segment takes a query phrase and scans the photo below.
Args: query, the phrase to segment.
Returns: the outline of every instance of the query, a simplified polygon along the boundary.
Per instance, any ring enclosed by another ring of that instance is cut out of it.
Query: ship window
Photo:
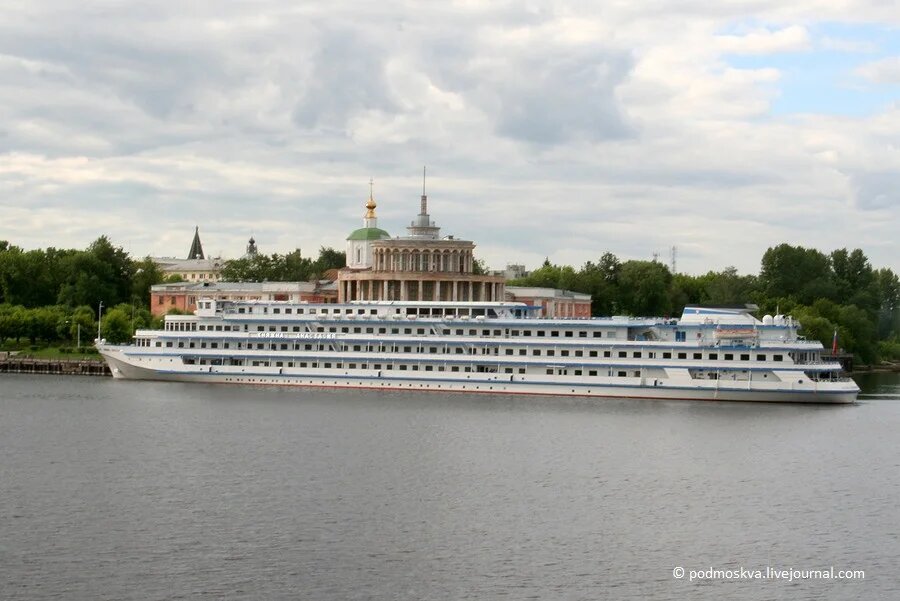
[[[519,368],[518,371],[519,374],[525,374],[525,368]]]
[[[633,358],[640,358],[642,357],[642,353],[640,351],[636,351],[634,352],[633,353]]]
[[[264,331],[264,326],[257,326],[257,331]]]
[[[210,348],[218,348],[218,344],[219,343],[214,342],[210,343]]]
[[[494,330],[493,333],[494,336],[501,336],[502,334],[502,330]]]
[[[546,368],[546,374],[549,375],[553,375],[553,370],[552,368],[548,368],[547,370]]]
[[[504,373],[511,374],[513,373],[513,369],[511,368],[505,368],[504,371]]]
[[[300,330],[299,326],[293,326],[292,329],[293,332],[299,332]]]
[[[637,370],[633,372],[634,377],[640,377],[640,371],[637,371]]]
[[[582,374],[582,370],[578,369],[574,370],[574,375],[577,376],[581,376]]]
[[[575,356],[578,357],[582,357],[583,355],[583,351],[579,350],[576,350],[575,352]]]
[[[527,354],[527,350],[525,349],[519,349],[519,353],[517,353],[521,356],[523,356]]]
[[[359,352],[360,350],[360,346],[358,345],[354,345],[353,347],[353,351],[355,352]]]
[[[569,351],[567,350],[562,350],[561,352],[561,356],[569,356]]]
[[[178,343],[178,347],[180,348],[184,348],[184,343],[183,341],[179,341]]]
[[[733,354],[729,353],[725,353],[724,356],[724,360],[729,361],[733,360],[734,357]]]
[[[166,342],[166,348],[171,348],[173,345],[171,341]]]
[[[222,331],[222,326],[218,325],[216,326],[215,327],[215,331]]]
[[[702,359],[702,353],[693,353],[693,359],[698,360]]]
[[[257,349],[260,350],[262,350],[264,347],[263,343],[258,343],[257,345]]]
[[[550,349],[552,350],[547,350],[546,355],[549,356],[555,356],[555,350]]]
[[[273,309],[273,313],[276,314],[280,314],[280,308],[277,308],[277,307]],[[280,367],[280,364],[279,365]]]
[[[269,326],[269,331],[273,332],[276,331],[276,327],[274,326]]]
[[[624,371],[619,371],[617,375],[619,376],[617,377],[627,377],[627,373]]]
[[[663,352],[662,357],[663,355],[663,359],[671,359],[672,355],[672,353],[670,352]]]
[[[328,330],[331,333],[335,333],[337,332],[337,328],[335,327],[329,327]]]
[[[513,355],[513,349],[506,349],[505,352],[506,355]]]
[[[386,332],[386,328],[382,328],[384,327],[380,328],[379,327],[378,332],[380,334],[385,334]]]
[[[424,335],[425,333],[425,332],[424,328],[418,328],[416,331],[417,335]]]
[[[779,362],[783,361],[783,356],[781,355],[777,355],[777,354],[773,356],[773,361]]]
[[[240,314],[244,314],[245,312],[245,308],[241,307],[238,309],[238,313]]]
[[[757,357],[757,361],[766,361],[767,359],[765,354],[758,354]]]
[[[281,330],[282,332],[286,332],[288,331],[288,327],[286,326],[281,326]]]
[[[407,366],[405,365],[401,365],[400,364],[399,369],[404,371],[407,370]]]
[[[532,334],[533,333],[529,330],[525,330],[522,332],[523,336],[530,337]]]
[[[610,358],[611,355],[611,351],[606,350],[608,351],[604,351],[604,358]]]
[[[571,331],[566,331],[565,333],[565,337],[573,337],[573,332]]]
[[[429,351],[427,352],[434,354],[438,353],[438,348],[436,347],[429,347]]]
[[[589,376],[597,376],[597,371],[595,370],[590,370],[589,372]]]
[[[275,365],[277,366],[275,367],[283,367],[283,362],[279,361],[277,361]]]
[[[709,360],[718,360],[718,353],[710,353],[709,356]]]
[[[520,334],[519,330],[511,330],[511,336],[518,337]]]
[[[594,350],[590,351],[589,352],[589,356],[592,357],[596,357],[598,356],[598,352]]]
[[[457,366],[451,366],[451,371],[453,372],[457,372],[459,371],[459,367]]]
[[[559,337],[559,331],[551,331],[551,337]]]
[[[331,368],[331,363],[327,362],[323,364],[324,369],[325,368]]]
[[[455,353],[458,354],[463,354],[463,349],[459,347],[458,347],[456,348],[455,349]]]
[[[410,346],[407,346],[403,347],[403,352],[408,353],[412,352],[411,351],[411,347]]]
[[[579,337],[585,338],[586,336],[587,338],[587,332],[585,331],[579,331]]]
[[[541,354],[541,350],[539,349],[536,349],[532,350],[532,355],[535,356],[540,356]]]
[[[469,335],[472,336],[476,336],[477,334],[477,330],[473,329],[470,329],[469,331]]]
[[[677,355],[677,358],[680,359],[686,359],[687,355],[687,354],[683,352],[679,352]]]
[[[285,311],[286,314],[292,314],[292,309],[290,308],[286,308]]]
[[[304,314],[304,309],[300,308],[299,307],[296,311],[297,315]]]
[[[307,367],[307,363],[305,362],[300,362],[298,367],[305,368]]]
[[[349,363],[347,367],[349,368],[347,369],[356,369],[356,364],[354,363]]]
[[[741,354],[740,356],[740,360],[743,361],[749,361],[750,359],[750,355],[748,354]]]
[[[618,357],[620,358],[624,358],[627,357],[627,352],[625,351],[619,351],[618,353]]]
[[[353,329],[353,333],[357,333],[357,334],[361,332],[361,328],[359,327],[354,327]]]
[[[195,348],[195,344],[194,342],[190,342],[189,344],[189,348]]]
[[[282,351],[283,350],[287,350],[288,349],[288,345],[286,343],[282,343],[280,347]]]
[[[538,330],[535,334],[539,337],[544,337],[546,333],[546,332],[542,330]]]

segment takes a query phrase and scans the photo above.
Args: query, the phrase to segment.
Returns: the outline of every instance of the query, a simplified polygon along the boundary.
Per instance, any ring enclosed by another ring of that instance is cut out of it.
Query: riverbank
[[[0,373],[52,374],[61,375],[112,376],[108,366],[102,359],[46,359],[27,357],[16,355],[9,355],[5,357],[0,356]]]

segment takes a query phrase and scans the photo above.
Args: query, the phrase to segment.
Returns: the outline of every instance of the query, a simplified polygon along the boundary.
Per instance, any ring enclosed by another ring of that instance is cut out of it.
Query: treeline
[[[672,274],[665,265],[657,261],[621,261],[611,253],[604,253],[597,262],[588,261],[579,271],[570,266],[552,265],[549,260],[529,276],[509,283],[514,285],[562,288],[592,295],[592,314],[597,315],[624,314],[646,316],[679,315],[686,304],[741,304],[752,302],[760,307],[759,315],[780,313],[790,314],[799,319],[808,338],[821,340],[830,349],[833,333],[837,329],[840,347],[857,356],[860,361],[871,364],[881,359],[900,359],[900,279],[891,269],[873,269],[863,251],[842,249],[825,254],[818,250],[783,244],[765,251],[759,275],[741,275],[733,268],[701,275]]]
[[[228,281],[262,282],[267,281],[309,281],[322,279],[329,270],[346,267],[346,253],[322,246],[319,251],[319,256],[315,260],[302,256],[299,250],[282,255],[276,253],[271,255],[259,254],[248,257],[227,261],[221,273],[221,280]]]
[[[136,260],[120,247],[114,246],[106,236],[101,236],[84,250],[47,248],[27,251],[0,240],[0,347],[11,341],[15,348],[25,339],[33,346],[39,343],[68,342],[77,345],[80,331],[82,346],[90,344],[97,335],[97,315],[102,301],[101,336],[113,342],[128,341],[135,329],[160,326],[159,320],[153,320],[149,311],[150,287],[165,281],[180,281],[176,275],[166,278],[156,263],[148,257]],[[258,255],[226,262],[221,277],[227,281],[306,281],[323,277],[328,270],[346,265],[344,253],[323,246],[315,260],[301,256],[299,251],[282,255]]]
[[[27,251],[0,240],[0,345],[11,339],[17,344],[24,338],[32,345],[42,342],[70,341],[76,345],[80,339],[82,346],[88,346],[96,336],[98,304],[103,301],[102,336],[116,342],[129,339],[134,329],[154,326],[148,308],[150,286],[163,281],[163,274],[150,258],[134,260],[120,247],[114,246],[106,236],[101,236],[84,250],[50,248]]]

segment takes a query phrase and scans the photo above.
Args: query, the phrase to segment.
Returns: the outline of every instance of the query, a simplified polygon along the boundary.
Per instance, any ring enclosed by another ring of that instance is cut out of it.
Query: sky
[[[669,261],[675,246],[678,272],[698,274],[734,266],[742,273],[757,273],[764,250],[783,242],[821,249],[862,248],[875,267],[900,267],[900,0],[608,0],[600,2],[474,0],[347,2],[264,0],[222,2],[5,0],[0,24],[0,239],[25,248],[83,248],[103,234],[135,256],[186,256],[197,225],[207,254],[238,258],[252,235],[262,253],[300,251],[314,257],[322,245],[343,249],[347,235],[361,225],[372,177],[380,227],[400,236],[418,210],[425,164],[430,214],[445,234],[476,241],[476,255],[495,270],[513,262],[536,268],[545,260],[578,266],[609,251],[621,258]]]

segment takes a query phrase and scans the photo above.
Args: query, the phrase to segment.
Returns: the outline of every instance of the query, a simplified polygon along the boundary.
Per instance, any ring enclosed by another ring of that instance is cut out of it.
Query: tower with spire
[[[195,226],[195,232],[191,246],[187,258],[188,260],[201,259],[205,259],[205,257],[199,235],[199,226]]]
[[[354,231],[348,236],[346,253],[347,259],[347,267],[354,269],[364,269],[372,267],[372,243],[377,240],[390,239],[390,234],[377,226],[377,219],[375,211],[377,205],[374,199],[373,190],[374,183],[370,178],[370,195],[365,205],[366,211],[364,216],[363,227]]]
[[[429,239],[436,240],[440,238],[440,229],[430,218],[427,207],[427,197],[425,188],[426,174],[426,169],[423,165],[423,181],[422,194],[420,200],[420,212],[407,228],[409,238],[418,239]]]

